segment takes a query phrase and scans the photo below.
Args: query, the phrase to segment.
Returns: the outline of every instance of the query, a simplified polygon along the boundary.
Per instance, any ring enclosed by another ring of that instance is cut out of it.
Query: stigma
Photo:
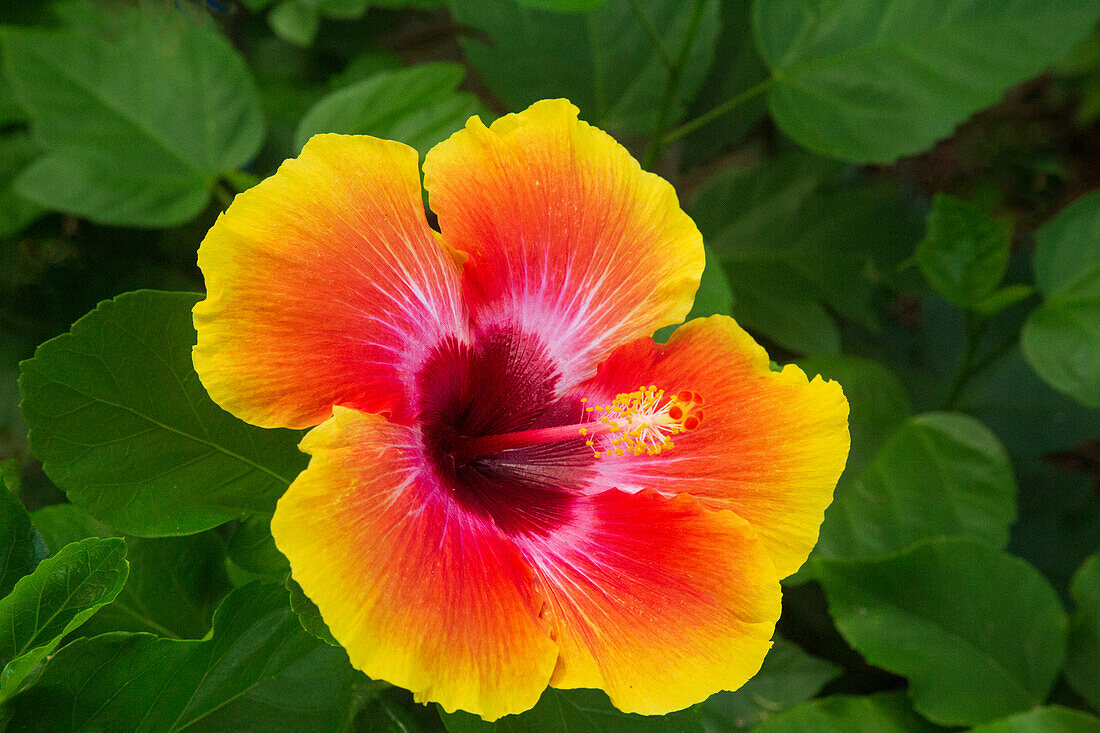
[[[639,387],[636,391],[618,394],[609,405],[586,405],[585,412],[593,417],[592,423],[579,428],[578,432],[597,458],[616,456],[653,456],[674,447],[674,436],[697,429],[703,420],[703,397],[695,392],[686,389],[671,395],[653,385]]]

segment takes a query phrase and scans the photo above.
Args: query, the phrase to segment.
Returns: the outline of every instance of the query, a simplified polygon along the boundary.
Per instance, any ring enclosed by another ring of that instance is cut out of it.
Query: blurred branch
[[[704,7],[704,0],[696,0],[685,37],[676,61],[669,73],[663,97],[643,161],[642,167],[649,171],[665,146],[663,141],[666,125],[679,92],[684,69],[699,27]]]
[[[944,400],[943,410],[955,410],[963,391],[972,377],[987,367],[1002,356],[1015,344],[1017,339],[1013,337],[979,360],[977,354],[981,340],[989,323],[989,319],[977,313],[967,310],[965,316],[966,343],[958,369]]]
[[[631,0],[631,7],[641,26],[649,36],[652,43],[657,54],[664,65],[671,73],[675,69],[675,64],[666,49],[660,35],[651,20],[640,5],[639,0]]]
[[[732,98],[726,102],[687,122],[667,133],[662,140],[662,145],[666,146],[704,126],[718,119],[763,93],[771,86],[773,80],[768,78]]]

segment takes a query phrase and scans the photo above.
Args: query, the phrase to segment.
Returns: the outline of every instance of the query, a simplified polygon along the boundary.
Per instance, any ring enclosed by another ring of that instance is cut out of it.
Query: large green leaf
[[[38,563],[46,554],[44,545],[31,523],[28,513],[17,496],[0,483],[0,598],[6,596],[12,589],[18,580],[32,571]]]
[[[229,558],[242,569],[254,574],[282,581],[289,573],[289,564],[286,558],[275,545],[270,528],[270,519],[266,514],[244,519],[238,523],[231,537],[228,548]]]
[[[446,729],[436,706],[415,702],[413,694],[405,689],[393,686],[379,680],[372,680],[367,687],[367,699],[357,715],[352,729],[358,733],[445,733]]]
[[[321,616],[319,608],[304,592],[298,583],[288,576],[286,580],[286,586],[289,592],[289,600],[291,608],[296,614],[303,629],[316,638],[332,646],[339,646],[339,642],[336,641],[326,623]]]
[[[966,307],[978,304],[990,297],[1003,278],[1008,267],[1011,241],[1011,224],[994,220],[977,206],[939,192],[933,198],[933,208],[929,214],[926,235],[917,247],[915,259],[929,283],[936,291],[957,305]]]
[[[811,656],[792,643],[777,637],[758,673],[737,691],[716,693],[702,703],[699,707],[707,733],[748,729],[782,711],[812,698],[828,683],[840,675],[841,669],[832,663]]]
[[[1100,513],[1097,509],[1098,496],[1093,478],[1046,459],[1025,456],[1015,461],[1019,487],[1018,502],[1019,520],[1013,528],[1008,551],[1034,564],[1059,591],[1069,588],[1073,577],[1091,553],[1100,547]]]
[[[1100,719],[1080,711],[1054,706],[1040,708],[989,723],[974,727],[970,733],[1100,733]]]
[[[542,8],[562,12],[584,12],[598,7],[603,4],[607,0],[517,0],[520,4],[532,7]]]
[[[19,580],[10,594],[0,600],[0,664],[4,665],[0,678],[0,700],[4,700],[19,689],[20,684],[55,647],[65,635],[77,628],[120,592],[127,577],[126,547],[123,540],[91,538],[65,547],[55,556],[42,561],[32,573]]]
[[[0,126],[5,127],[26,122],[26,115],[14,94],[9,83],[4,75],[0,72]]]
[[[1037,232],[1038,247],[1034,259],[1036,282],[1046,301],[1030,315],[1021,335],[1023,351],[1038,374],[1048,383],[1086,405],[1100,408],[1100,313],[1100,190],[1086,195],[1064,210]]]
[[[208,397],[192,367],[190,351],[196,340],[190,312],[199,295],[138,290],[105,302],[74,324],[70,332],[40,346],[34,358],[21,364],[22,406],[32,448],[52,480],[77,504],[121,531],[144,537],[195,533],[252,512],[272,513],[275,502],[304,464],[304,456],[295,449],[296,432],[251,427],[218,408]]]
[[[1049,386],[1035,374],[1020,349],[1014,348],[969,382],[959,401],[959,408],[978,418],[998,435],[1013,454],[1039,455],[1071,448],[1081,443],[1100,436],[1100,410],[1088,409]]]
[[[199,638],[209,630],[214,609],[229,588],[224,563],[226,552],[222,541],[210,531],[185,537],[155,538],[126,538],[127,558],[130,568],[127,582],[119,595],[85,624],[81,632],[88,636],[111,631],[142,631],[175,638]],[[55,552],[65,545],[89,537],[111,536],[117,534],[72,503],[41,508],[32,515],[35,525]]]
[[[15,184],[18,193],[47,208],[73,213],[99,222],[135,226],[165,226],[187,221],[203,210],[216,177],[247,162],[262,142],[263,121],[254,85],[239,55],[210,23],[200,21],[201,15],[147,2],[140,8],[119,4],[98,12],[89,4],[73,4],[62,9],[67,26],[59,29],[9,27],[0,34],[5,73],[30,116],[33,136],[47,153],[23,172]]]
[[[730,315],[734,300],[733,290],[723,267],[715,254],[709,247],[705,247],[705,255],[706,265],[690,311],[684,322],[717,314]],[[653,339],[665,343],[678,326],[672,325],[658,330]]]
[[[449,733],[587,733],[591,731],[605,733],[703,733],[702,722],[696,707],[662,716],[645,716],[623,713],[614,708],[602,691],[585,689],[567,690],[548,688],[534,708],[522,714],[506,716],[493,723],[487,722],[477,716],[463,712],[440,715]]]
[[[32,161],[37,157],[40,151],[26,132],[19,131],[0,134],[0,237],[5,237],[17,233],[43,214],[44,209],[15,192],[12,187],[15,177]],[[0,118],[0,126],[4,122]]]
[[[873,361],[845,355],[818,355],[799,360],[798,364],[810,378],[816,374],[839,383],[849,404],[849,426],[851,445],[845,469],[845,477],[856,475],[869,460],[875,456],[881,446],[910,415],[912,409],[909,398],[893,373],[885,366]]]
[[[354,673],[343,650],[325,646],[305,633],[288,607],[285,588],[270,584],[250,584],[232,592],[217,610],[211,637],[201,640],[162,639],[146,634],[114,633],[74,641],[56,654],[34,687],[10,701],[12,720],[8,730],[103,731],[335,731],[348,710]]]
[[[1072,687],[1096,710],[1100,711],[1100,553],[1091,556],[1078,571],[1073,579],[1070,591],[1076,606],[1070,633],[1065,677]]]
[[[449,6],[456,21],[477,31],[461,40],[467,57],[494,93],[511,109],[520,110],[540,99],[566,97],[579,106],[582,118],[603,129],[632,134],[649,134],[662,99],[670,70],[661,55],[670,60],[678,56],[690,28],[695,3],[678,0],[654,0],[636,4],[628,0],[611,0],[585,14],[566,14],[523,6],[513,0],[449,0]],[[704,0],[703,14],[682,74],[679,95],[670,119],[680,118],[711,65],[719,29],[719,0]],[[661,36],[663,55],[646,29],[647,23]],[[644,24],[635,13],[644,13]]]
[[[913,705],[925,717],[943,725],[973,725],[1043,704],[1062,666],[1066,650],[1066,615],[1056,595],[1045,579],[1028,564],[971,539],[941,538],[921,542],[895,555],[869,560],[816,560],[816,572],[826,590],[831,614],[842,635],[869,663],[908,678]]]
[[[754,3],[754,23],[758,46],[773,75],[768,101],[772,116],[783,131],[810,150],[857,163],[886,162],[927,149],[972,114],[999,101],[1007,89],[1033,77],[1068,53],[1089,31],[1100,14],[1100,3],[1095,0],[814,0],[767,0]]]
[[[1016,518],[1016,488],[1010,460],[996,437],[978,421],[962,414],[930,413],[905,420],[862,471],[842,481],[834,501],[827,510],[816,552],[825,557],[868,557],[898,550],[922,538],[946,535],[962,535],[981,539],[1001,549],[1008,541],[1008,529]]]
[[[1037,375],[1017,345],[1021,325],[1028,313],[1024,303],[987,321],[974,356],[975,362],[982,362],[982,368],[968,380],[956,402],[956,408],[979,419],[995,433],[1014,457],[1033,457],[1066,450],[1100,436],[1100,410],[1090,409],[1051,387]],[[968,338],[963,311],[941,299],[928,297],[921,302],[914,352],[910,352],[922,374],[909,373],[914,379],[907,384],[915,400],[931,408],[942,406],[948,388],[958,371]],[[889,338],[897,339],[897,330]]]
[[[881,693],[869,696],[832,696],[806,703],[775,715],[753,729],[757,733],[877,733],[931,733],[939,729],[915,714],[902,693]]]
[[[798,353],[825,353],[839,350],[839,331],[831,311],[873,330],[877,327],[877,317],[871,305],[874,281],[911,252],[918,237],[919,223],[905,205],[897,187],[889,183],[839,185],[837,164],[793,152],[752,170],[729,169],[708,181],[688,208],[711,250],[725,266],[734,295],[733,314],[743,325]]]
[[[471,116],[486,113],[475,96],[469,93],[457,91],[465,75],[463,66],[452,63],[431,63],[394,71],[382,72],[330,94],[313,106],[301,121],[296,134],[296,144],[300,149],[313,134],[329,132],[352,134],[366,134],[381,138],[401,141],[415,148],[423,155],[434,145],[462,127]]]

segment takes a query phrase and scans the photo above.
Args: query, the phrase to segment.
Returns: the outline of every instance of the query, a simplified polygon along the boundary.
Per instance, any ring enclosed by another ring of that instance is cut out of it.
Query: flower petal
[[[577,389],[595,402],[608,401],[616,394],[637,389],[641,380],[673,393],[687,389],[702,395],[704,417],[698,429],[674,437],[675,447],[654,456],[609,456],[597,463],[593,491],[615,486],[628,492],[650,487],[665,494],[689,493],[713,508],[727,508],[749,521],[768,547],[780,578],[797,571],[815,544],[824,513],[846,461],[849,447],[848,406],[839,384],[817,378],[809,382],[798,366],[786,365],[781,372],[770,371],[767,353],[729,317],[718,316],[690,321],[676,331],[666,346],[642,338],[613,352],[593,380]]]
[[[563,389],[593,375],[597,364],[616,346],[682,320],[689,310],[704,266],[702,238],[691,219],[680,209],[673,187],[659,177],[643,171],[627,151],[604,132],[577,120],[577,109],[566,100],[545,100],[521,113],[505,116],[486,128],[478,117],[429,152],[424,163],[425,185],[447,244],[469,255],[463,275],[467,304],[479,326],[513,325],[542,336],[563,372]]]
[[[309,140],[298,159],[286,161],[274,176],[238,196],[205,237],[198,256],[209,296],[193,309],[198,338],[193,361],[206,389],[219,405],[248,422],[266,427],[309,427],[328,418],[335,403],[373,412],[387,411],[400,420],[407,414],[405,383],[432,347],[448,334],[464,334],[468,320],[461,299],[457,265],[435,239],[424,215],[415,150],[401,144],[364,136],[320,135]]]
[[[712,512],[687,495],[668,499],[650,490],[633,494],[612,490],[576,501],[577,520],[546,538],[527,538],[521,542],[526,554],[538,569],[561,654],[550,685],[558,687],[594,687],[604,689],[616,707],[626,712],[661,714],[689,706],[718,691],[737,689],[758,671],[769,648],[781,605],[780,585],[765,547],[749,525],[730,511]]]
[[[532,588],[531,572],[518,552],[491,523],[463,510],[434,483],[422,463],[414,429],[396,425],[379,416],[336,407],[332,418],[308,434],[301,446],[314,457],[279,502],[271,526],[276,545],[290,560],[293,577],[317,606],[335,638],[345,647],[353,664],[369,675],[412,690],[418,700],[439,702],[446,710],[464,709],[491,719],[532,708],[548,683],[557,652],[539,615],[543,603]]]

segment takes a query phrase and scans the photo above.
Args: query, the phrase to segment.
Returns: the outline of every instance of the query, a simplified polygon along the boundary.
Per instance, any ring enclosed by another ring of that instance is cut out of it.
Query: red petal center
[[[518,445],[488,445],[482,440],[477,451],[470,450],[481,438],[573,425],[584,421],[584,407],[577,398],[557,395],[560,373],[540,338],[514,329],[497,328],[476,334],[471,345],[448,339],[439,345],[417,376],[420,427],[428,460],[442,483],[467,510],[492,518],[504,531],[517,534],[544,534],[564,524],[571,517],[572,501],[592,475],[593,452],[578,433],[564,440]]]

